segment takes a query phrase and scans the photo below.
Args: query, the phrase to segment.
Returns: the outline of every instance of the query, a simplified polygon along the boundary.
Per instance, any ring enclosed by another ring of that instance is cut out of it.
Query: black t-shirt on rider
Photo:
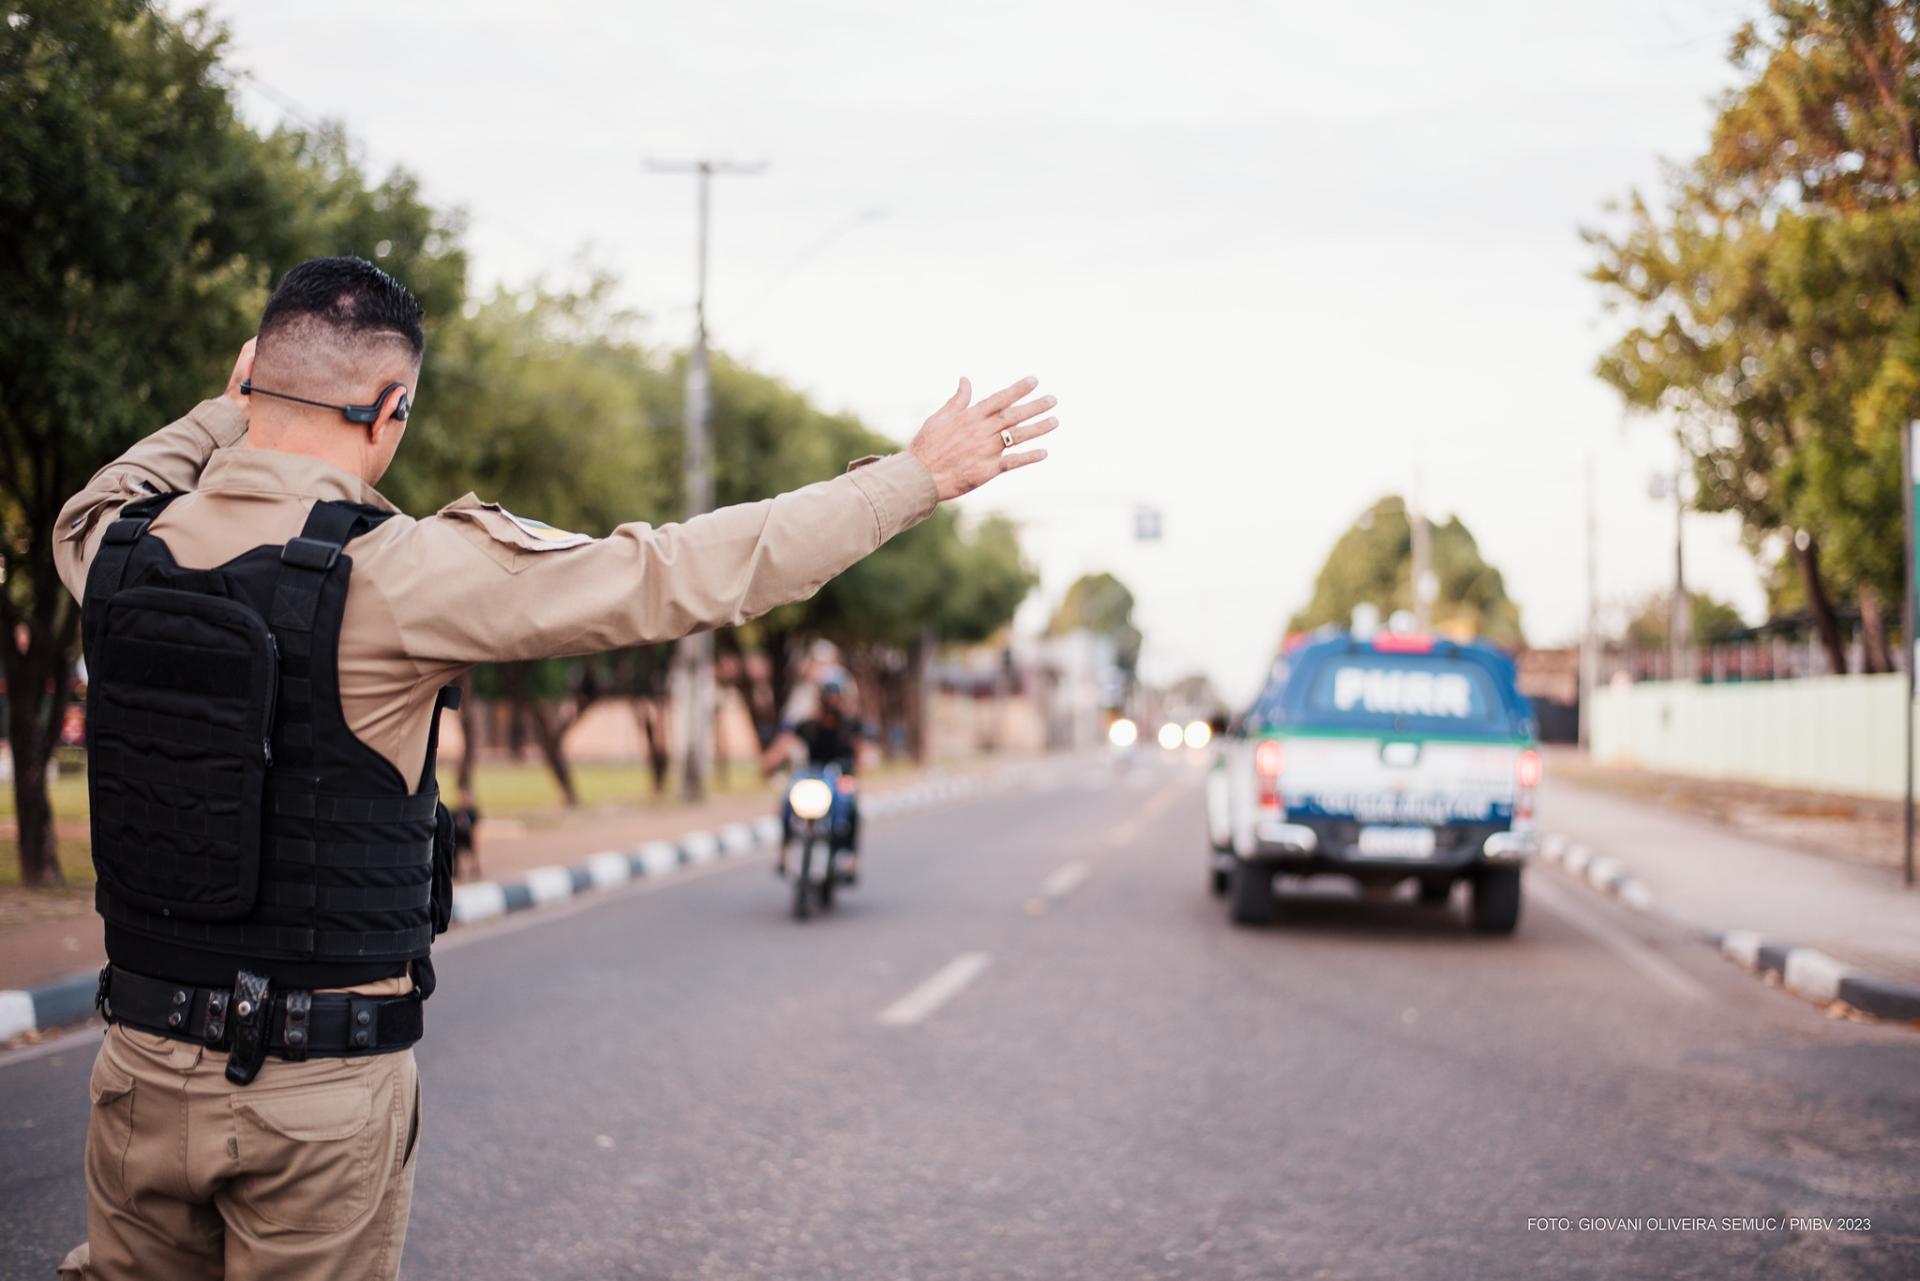
[[[809,764],[816,766],[839,764],[846,773],[853,773],[857,765],[857,742],[870,735],[862,722],[843,718],[831,725],[820,719],[810,719],[795,725],[793,732],[806,746]]]

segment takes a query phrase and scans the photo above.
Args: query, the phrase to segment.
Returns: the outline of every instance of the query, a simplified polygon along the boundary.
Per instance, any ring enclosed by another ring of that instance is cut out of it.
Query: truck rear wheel
[[[1231,921],[1238,925],[1262,925],[1271,923],[1275,915],[1276,903],[1273,886],[1274,874],[1272,867],[1242,859],[1236,859],[1228,875],[1229,912]]]
[[[1521,897],[1521,869],[1517,867],[1494,867],[1482,869],[1473,880],[1471,899],[1471,920],[1473,928],[1480,932],[1510,934],[1515,930],[1520,913]]]

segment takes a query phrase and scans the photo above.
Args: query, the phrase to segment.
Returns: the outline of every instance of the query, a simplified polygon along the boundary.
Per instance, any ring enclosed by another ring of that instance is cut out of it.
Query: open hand
[[[1048,456],[1045,449],[1013,451],[1013,447],[1047,434],[1059,425],[1054,417],[1031,421],[1057,403],[1051,395],[1020,401],[1037,386],[1037,379],[1027,378],[972,404],[970,382],[963,376],[954,395],[927,420],[910,445],[910,451],[926,465],[935,482],[939,500],[945,501],[972,491],[1003,472],[1042,461]]]

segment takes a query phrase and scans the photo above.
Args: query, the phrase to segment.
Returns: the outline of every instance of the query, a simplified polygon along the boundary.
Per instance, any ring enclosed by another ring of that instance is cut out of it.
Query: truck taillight
[[[1257,803],[1260,809],[1280,809],[1279,779],[1284,767],[1285,750],[1279,741],[1269,739],[1257,743],[1254,753],[1254,761],[1257,783]]]
[[[1278,740],[1262,740],[1255,748],[1254,761],[1257,773],[1265,780],[1275,780],[1283,773],[1285,752],[1282,745]]]
[[[1540,753],[1533,749],[1525,749],[1519,753],[1515,763],[1516,782],[1522,789],[1530,789],[1540,785],[1545,771]]]

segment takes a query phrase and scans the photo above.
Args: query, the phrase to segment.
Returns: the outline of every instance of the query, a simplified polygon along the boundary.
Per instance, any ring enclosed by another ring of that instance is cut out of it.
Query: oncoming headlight
[[[1211,726],[1206,721],[1196,720],[1186,725],[1184,732],[1184,741],[1188,747],[1196,750],[1204,748],[1210,743],[1212,736]]]
[[[1132,720],[1123,717],[1114,721],[1109,727],[1108,736],[1111,744],[1117,748],[1128,748],[1134,745],[1138,737],[1138,728]]]
[[[833,801],[832,788],[821,778],[808,777],[795,781],[790,789],[788,797],[789,804],[796,816],[804,820],[813,821],[823,817],[830,811]]]

